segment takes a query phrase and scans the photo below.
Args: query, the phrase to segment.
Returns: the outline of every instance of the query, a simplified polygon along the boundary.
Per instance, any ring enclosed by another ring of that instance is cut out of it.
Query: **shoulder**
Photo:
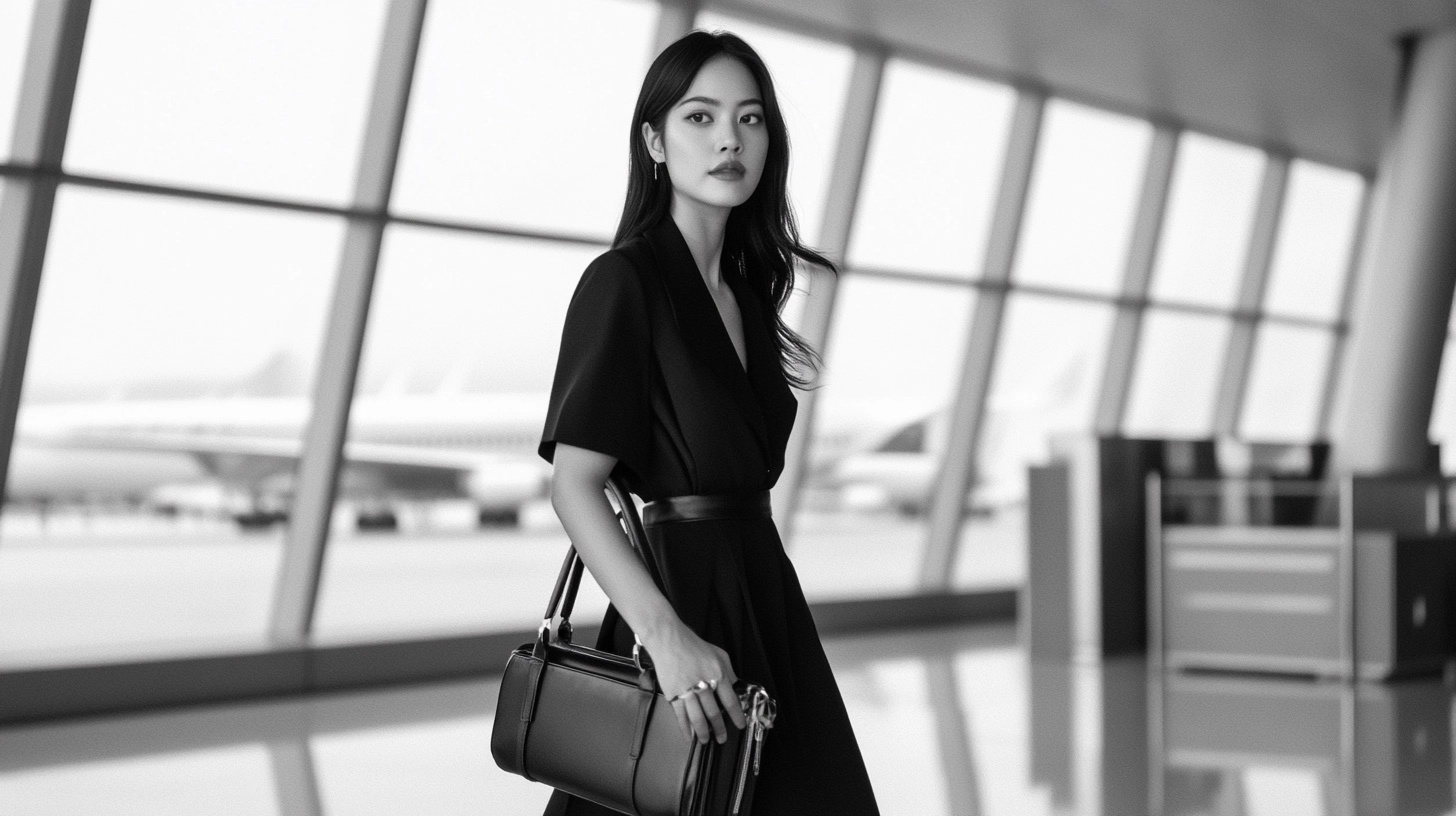
[[[611,300],[628,299],[640,302],[645,301],[647,290],[647,278],[655,272],[650,252],[643,241],[635,239],[598,255],[583,272],[577,288],[577,295],[590,294],[595,299],[605,297]]]

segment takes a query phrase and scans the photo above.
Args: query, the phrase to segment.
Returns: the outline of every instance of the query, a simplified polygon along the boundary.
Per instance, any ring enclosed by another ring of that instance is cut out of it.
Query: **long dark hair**
[[[665,173],[661,179],[654,178],[654,162],[642,138],[643,122],[662,132],[668,111],[684,97],[702,66],[717,55],[731,56],[749,70],[759,87],[769,139],[765,168],[753,195],[730,212],[724,239],[723,270],[740,275],[759,299],[770,307],[774,339],[786,378],[801,388],[810,384],[821,360],[817,352],[782,320],[780,312],[793,290],[795,259],[838,273],[832,261],[802,243],[787,193],[789,140],[770,74],[762,59],[744,40],[730,33],[693,31],[667,47],[652,63],[643,81],[632,120],[626,200],[614,240],[615,247],[637,237],[670,216],[672,186]]]

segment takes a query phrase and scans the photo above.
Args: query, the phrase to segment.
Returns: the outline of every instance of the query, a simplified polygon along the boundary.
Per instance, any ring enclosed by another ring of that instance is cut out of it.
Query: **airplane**
[[[184,399],[132,400],[25,405],[20,410],[6,498],[12,502],[45,503],[123,501],[158,511],[231,515],[242,527],[267,527],[285,519],[309,407],[307,399],[292,397],[209,397]],[[481,524],[514,523],[523,504],[546,495],[551,468],[534,453],[545,408],[545,394],[460,394],[444,400],[433,396],[362,396],[353,404],[338,495],[357,504],[361,529],[391,529],[397,525],[394,502],[458,497],[474,502]]]
[[[310,402],[302,397],[233,394],[167,399],[120,399],[24,404],[19,412],[6,500],[39,506],[117,502],[161,513],[228,516],[245,528],[267,528],[286,520]],[[372,530],[397,529],[400,502],[451,499],[470,502],[481,525],[519,523],[523,507],[549,496],[550,466],[535,454],[548,397],[545,393],[463,393],[403,394],[389,389],[355,398],[337,496],[352,507],[357,528]],[[907,515],[924,514],[945,444],[949,416],[944,408],[927,413],[910,404],[884,399],[841,402],[822,417],[811,454],[805,489],[828,497],[833,509],[855,511],[894,510]],[[978,513],[1025,500],[1025,461],[1079,392],[1087,372],[1078,358],[1035,393],[999,395],[988,408],[982,447],[982,469],[968,498],[968,511]]]
[[[835,492],[842,509],[893,510],[909,517],[927,513],[949,433],[949,408],[917,413],[910,407],[888,399],[843,408],[831,414],[810,458],[808,487]],[[1079,416],[1090,381],[1087,356],[1079,353],[1065,363],[1045,383],[1033,383],[1019,391],[993,392],[984,415],[978,452],[978,466],[965,508],[968,515],[983,516],[1027,501],[1027,464],[1046,458],[1049,438],[1058,431],[1077,429]],[[886,417],[900,417],[899,422],[885,423]]]

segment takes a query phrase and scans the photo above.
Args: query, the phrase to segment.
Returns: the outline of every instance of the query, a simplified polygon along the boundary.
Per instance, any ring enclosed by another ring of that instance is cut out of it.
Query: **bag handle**
[[[561,622],[557,629],[558,640],[570,643],[572,631],[570,617],[580,586],[584,565],[573,544],[569,546],[538,633],[539,644],[544,647],[549,638],[552,621],[559,615]],[[665,593],[665,584],[657,564],[652,556],[640,515],[625,484],[619,476],[613,475],[606,481],[606,490],[617,506],[617,513],[631,545],[638,555],[656,586]],[[651,664],[645,663],[646,654],[639,637],[634,645],[633,656],[640,669]]]

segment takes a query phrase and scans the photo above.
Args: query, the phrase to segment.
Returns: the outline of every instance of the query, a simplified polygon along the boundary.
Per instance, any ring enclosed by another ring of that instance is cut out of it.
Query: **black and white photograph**
[[[1456,816],[1456,0],[0,0],[0,814],[40,816]]]

